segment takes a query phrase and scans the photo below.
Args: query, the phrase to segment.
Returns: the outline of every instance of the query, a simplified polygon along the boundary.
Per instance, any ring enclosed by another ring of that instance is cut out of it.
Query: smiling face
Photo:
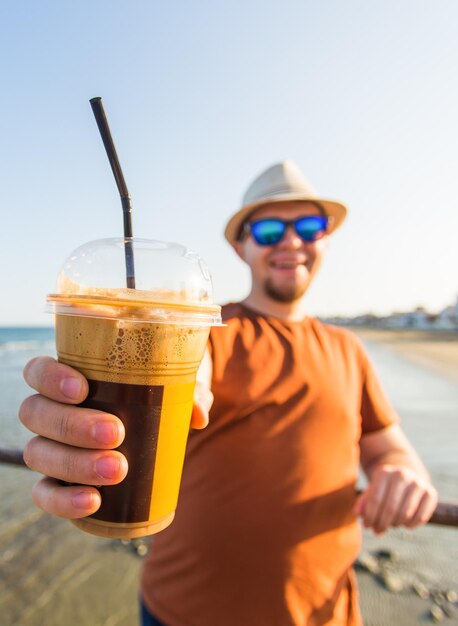
[[[280,242],[274,245],[260,246],[254,240],[251,234],[245,234],[242,240],[234,245],[236,252],[249,266],[252,274],[252,290],[248,299],[254,305],[268,301],[276,303],[292,304],[300,300],[307,290],[321,264],[327,241],[327,235],[313,242],[305,242],[298,236],[293,227],[289,226]],[[305,202],[284,202],[280,209],[278,204],[265,205],[251,214],[249,218],[249,222],[269,217],[278,217],[286,220],[290,220],[307,215],[320,215],[317,205]]]

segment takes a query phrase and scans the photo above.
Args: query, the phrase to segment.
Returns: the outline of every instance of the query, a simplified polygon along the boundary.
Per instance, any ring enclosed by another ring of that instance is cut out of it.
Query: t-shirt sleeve
[[[362,429],[362,435],[380,430],[395,423],[399,422],[399,417],[397,413],[383,390],[381,383],[367,355],[363,351],[362,356],[363,378],[361,405]]]

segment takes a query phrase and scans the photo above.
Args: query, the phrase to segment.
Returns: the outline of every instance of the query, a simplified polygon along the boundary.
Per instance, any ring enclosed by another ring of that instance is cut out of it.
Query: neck
[[[241,302],[246,306],[267,316],[271,316],[286,321],[302,321],[306,316],[303,300],[301,299],[287,303],[275,301],[266,295],[262,294],[256,294],[252,292]]]

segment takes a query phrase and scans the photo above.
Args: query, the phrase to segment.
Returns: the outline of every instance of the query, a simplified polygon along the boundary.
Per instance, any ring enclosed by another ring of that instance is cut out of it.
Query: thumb
[[[204,428],[208,425],[210,409],[213,403],[213,394],[208,387],[197,381],[194,394],[194,403],[191,420],[191,426],[196,429],[200,429]]]
[[[367,490],[360,494],[359,494],[357,498],[353,507],[353,514],[356,516],[361,516],[364,512],[365,505],[367,498]]]

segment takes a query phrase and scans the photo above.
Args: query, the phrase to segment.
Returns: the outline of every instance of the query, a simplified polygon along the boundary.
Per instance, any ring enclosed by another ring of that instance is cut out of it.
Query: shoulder
[[[246,315],[245,308],[238,303],[229,303],[222,306],[221,310],[222,326],[212,327],[210,333],[210,338],[211,344],[224,342],[225,343],[230,342],[233,337],[243,328]]]
[[[222,332],[227,331],[227,327],[239,327],[247,316],[244,307],[238,303],[228,303],[221,306],[221,312],[222,326],[211,327],[211,335],[218,335]]]
[[[218,327],[213,327],[210,332],[210,344],[215,350],[221,350],[228,354],[235,352],[245,353],[250,352],[256,346],[262,345],[264,346],[272,340],[275,344],[275,339],[278,332],[277,326],[282,323],[271,322],[272,320],[240,303],[230,303],[222,306],[222,317],[223,325]]]
[[[227,324],[228,323],[234,320],[239,320],[246,316],[246,311],[243,306],[239,303],[227,303],[222,306],[221,312],[223,323]]]
[[[312,331],[321,342],[328,344],[345,352],[355,356],[363,361],[367,361],[367,356],[366,351],[360,339],[351,331],[347,328],[326,323],[313,317],[310,322]]]
[[[240,328],[245,328],[249,326],[258,324],[265,317],[252,311],[240,303],[229,303],[223,305],[221,311],[221,315],[224,326],[222,327],[214,327],[217,331],[222,329],[233,328],[231,329]]]
[[[225,374],[228,362],[236,363],[240,369],[240,363],[246,363],[253,342],[258,334],[256,331],[254,322],[250,317],[249,312],[241,305],[237,303],[230,303],[222,306],[221,314],[223,325],[211,328],[208,346],[209,352],[212,358],[213,366],[214,378],[217,379]]]
[[[326,323],[317,318],[310,318],[310,324],[316,334],[320,334],[326,336],[335,341],[352,344],[360,344],[358,337],[351,331],[347,328]]]

